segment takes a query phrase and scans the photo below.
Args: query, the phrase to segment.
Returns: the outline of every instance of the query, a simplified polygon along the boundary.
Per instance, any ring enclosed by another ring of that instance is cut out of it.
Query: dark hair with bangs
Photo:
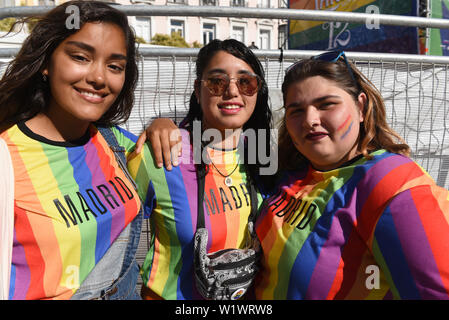
[[[32,117],[46,109],[51,98],[50,87],[43,79],[42,72],[48,65],[54,51],[65,39],[79,31],[79,29],[66,27],[66,22],[70,14],[65,11],[71,4],[79,9],[79,23],[80,29],[86,23],[90,22],[111,23],[120,27],[124,33],[127,49],[127,60],[125,72],[125,79],[123,87],[117,98],[107,111],[96,123],[108,126],[125,122],[129,117],[134,101],[134,91],[138,77],[138,70],[136,60],[135,34],[129,26],[127,16],[118,10],[103,2],[95,1],[69,1],[58,6],[42,17],[24,19],[18,23],[24,23],[32,19],[38,19],[31,33],[24,42],[20,51],[8,66],[0,82],[0,132],[21,121]]]

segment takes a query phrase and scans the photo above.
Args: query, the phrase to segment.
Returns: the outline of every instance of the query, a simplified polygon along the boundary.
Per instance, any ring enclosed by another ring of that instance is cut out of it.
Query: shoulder
[[[428,173],[409,157],[403,155],[382,151],[373,152],[373,159],[365,161],[354,169],[354,176],[358,177],[354,186],[357,190],[357,198],[361,206],[372,212],[378,210],[383,211],[384,207],[399,195],[410,190],[421,190],[436,187],[435,183]]]
[[[16,124],[1,132],[0,133],[0,138],[6,140],[10,137],[14,135],[19,131],[20,132],[20,130],[18,130],[18,128],[17,124]]]
[[[408,157],[400,154],[391,153],[383,150],[372,153],[373,159],[365,161],[365,162],[359,166],[364,169],[365,181],[372,183],[381,183],[384,185],[390,184],[401,188],[407,185],[410,187],[423,184],[434,184],[434,182],[427,172],[414,161]]]
[[[110,127],[112,131],[119,141],[120,140],[127,140],[133,142],[131,143],[136,143],[138,137],[134,134],[129,131],[118,126],[113,126],[111,127]]]
[[[95,128],[100,132],[98,133],[102,134],[104,138],[107,135],[112,134],[116,140],[119,146],[120,146],[124,147],[127,153],[131,152],[134,147],[138,137],[129,131],[122,128],[118,126],[103,127],[99,126],[95,126]]]

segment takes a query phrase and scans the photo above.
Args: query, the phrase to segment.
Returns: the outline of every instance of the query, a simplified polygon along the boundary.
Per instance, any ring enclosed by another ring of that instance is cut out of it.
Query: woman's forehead
[[[247,71],[245,72],[250,72],[254,73],[254,71],[250,65],[245,61],[225,51],[219,51],[210,59],[208,64],[203,73],[210,73],[211,70],[217,70],[217,72],[232,73],[237,73]]]

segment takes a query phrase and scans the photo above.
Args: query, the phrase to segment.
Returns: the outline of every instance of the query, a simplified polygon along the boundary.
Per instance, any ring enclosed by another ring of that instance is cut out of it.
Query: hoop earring
[[[47,82],[48,78],[45,74],[42,74],[42,80],[45,84]]]

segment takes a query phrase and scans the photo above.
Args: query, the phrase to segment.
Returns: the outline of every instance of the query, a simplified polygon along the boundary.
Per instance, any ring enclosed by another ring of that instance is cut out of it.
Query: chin
[[[103,112],[99,112],[99,110],[95,110],[95,112],[86,113],[79,116],[79,118],[85,121],[94,122],[98,121],[106,112],[106,110]]]

